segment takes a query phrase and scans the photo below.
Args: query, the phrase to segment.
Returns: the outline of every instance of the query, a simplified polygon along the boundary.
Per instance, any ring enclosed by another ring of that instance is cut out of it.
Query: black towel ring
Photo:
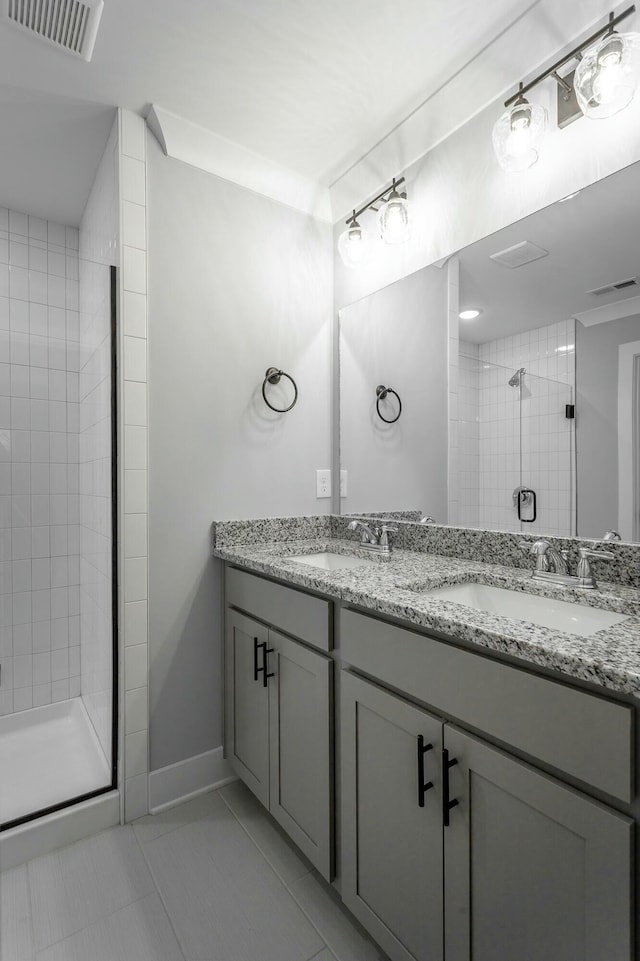
[[[385,423],[392,424],[396,422],[400,418],[402,410],[402,403],[398,394],[394,389],[380,385],[376,389],[376,394],[377,398],[376,403],[376,408],[378,415]],[[393,394],[397,398],[398,404],[398,414],[392,419],[388,419],[383,416],[380,410],[380,401],[386,399],[389,394]]]
[[[293,378],[282,370],[273,367],[269,367],[266,372],[262,385],[262,396],[267,406],[272,410],[279,413],[283,413],[292,409],[296,404],[298,397],[298,388]],[[266,389],[267,384],[277,385],[283,376],[289,379],[294,389],[294,398],[290,405],[284,408],[278,408],[271,404],[267,398]]]

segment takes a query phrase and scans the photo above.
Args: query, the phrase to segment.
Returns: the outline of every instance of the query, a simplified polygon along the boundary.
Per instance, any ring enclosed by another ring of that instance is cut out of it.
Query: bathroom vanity
[[[640,814],[636,800],[635,717],[640,696],[640,594],[633,588],[607,585],[587,602],[614,610],[625,619],[588,637],[578,637],[437,600],[415,588],[483,577],[521,591],[531,589],[527,572],[455,558],[397,550],[389,562],[330,572],[290,559],[297,554],[329,551],[358,558],[357,544],[337,539],[225,545],[223,537],[214,552],[226,561],[225,752],[233,768],[327,880],[332,880],[346,905],[390,958],[405,961],[528,959],[627,961],[636,957],[633,833]]]

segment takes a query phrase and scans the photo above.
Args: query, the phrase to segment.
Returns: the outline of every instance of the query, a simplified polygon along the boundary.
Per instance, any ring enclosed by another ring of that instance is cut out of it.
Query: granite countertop
[[[607,689],[640,697],[640,590],[616,584],[601,582],[596,591],[584,591],[533,581],[529,571],[453,557],[396,549],[389,559],[377,558],[359,549],[352,541],[335,538],[239,544],[214,547],[213,555],[251,571],[268,575],[298,587],[304,588],[447,635],[600,685]],[[601,630],[587,638],[470,608],[453,602],[424,596],[415,591],[465,582],[474,581],[578,603],[629,615],[621,624]],[[294,561],[291,557],[325,550],[376,560],[376,564],[345,570],[327,571]]]

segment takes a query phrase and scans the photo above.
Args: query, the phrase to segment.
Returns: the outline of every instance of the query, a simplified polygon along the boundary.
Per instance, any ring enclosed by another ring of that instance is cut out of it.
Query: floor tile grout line
[[[221,794],[220,796],[222,801],[238,823],[242,829],[249,838],[260,853],[263,858],[286,889],[289,892],[289,883],[284,879],[263,849],[247,828],[242,822],[231,806]],[[298,881],[312,873],[313,867],[306,871],[306,872],[290,882],[292,884]],[[264,813],[269,814],[266,808]],[[311,961],[311,959],[306,960]]]
[[[291,888],[298,883],[313,875],[313,870],[306,875],[292,882],[287,888],[293,898],[300,909],[307,918],[323,940],[330,953],[336,958],[336,961],[341,961],[339,953],[326,936],[314,921],[305,908],[300,902]],[[376,956],[375,961],[383,961],[380,955],[380,949],[373,940],[368,936],[361,935],[362,938],[370,943],[372,947],[376,952]],[[326,883],[322,877],[318,873],[318,877],[321,883]],[[310,959],[306,961],[314,961],[315,955]],[[362,933],[356,928],[357,933]],[[358,920],[354,918],[355,923]],[[328,898],[331,895],[327,894]]]
[[[59,855],[66,850],[96,838],[110,831],[124,829],[128,825],[117,825],[73,842],[56,850],[32,859],[26,863],[29,897],[31,926],[33,939],[32,944],[33,948],[32,961],[43,951],[48,950],[52,947],[111,917],[119,911],[129,907],[150,896],[154,892],[149,892],[128,902],[127,903],[79,929],[68,934],[40,948],[36,947],[33,901],[31,891],[31,883],[29,867],[34,861]],[[149,872],[155,891],[159,894],[155,880],[148,866],[145,857],[144,862]]]
[[[153,891],[148,893],[137,898],[119,907],[105,915],[74,931],[54,941],[47,944],[40,948],[36,948],[34,937],[34,948],[33,959],[37,959],[37,955],[52,948],[73,937],[109,919],[119,912],[128,908],[153,895]]]
[[[181,802],[172,806],[169,810],[178,810],[184,804],[190,804],[193,800],[197,800],[211,796],[217,793],[217,789],[203,792],[196,797],[189,800]],[[146,842],[151,843],[161,837],[166,836],[184,827],[189,823],[196,823],[194,822],[184,822],[172,827]],[[135,833],[136,837],[140,844],[143,844],[138,837],[135,828],[137,821],[146,818],[156,816],[152,814],[148,814],[139,819],[129,822]],[[162,816],[165,812],[161,812],[158,816]]]
[[[313,961],[314,958],[325,949],[329,949],[336,958],[339,961],[338,957],[327,943],[325,938],[316,925],[294,896],[286,883],[275,868],[252,836],[228,803],[220,793],[219,789],[212,793],[217,794],[221,801],[256,849],[262,858],[269,867],[282,886],[323,942],[324,947],[318,952],[304,961]],[[161,893],[158,889],[161,900],[169,918],[173,929],[172,920]],[[148,866],[154,881],[154,885],[158,888],[151,866],[145,856],[145,861]],[[189,961],[182,945],[182,942],[178,939],[179,944],[185,958],[185,961]],[[301,880],[308,876],[313,872],[309,871],[296,880]],[[136,840],[144,856],[144,849],[136,836]],[[188,823],[181,826],[188,827]]]
[[[140,851],[153,882],[154,887],[159,898],[171,929],[175,938],[183,959],[187,961],[187,957],[186,952],[180,939],[167,905],[157,882],[151,866],[147,858],[142,844],[134,830],[133,832],[137,846]],[[165,833],[168,834],[173,833],[170,831]]]

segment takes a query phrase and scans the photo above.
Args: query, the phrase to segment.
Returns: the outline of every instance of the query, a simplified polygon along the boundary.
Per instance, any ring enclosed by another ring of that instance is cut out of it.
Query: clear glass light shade
[[[492,138],[495,153],[501,167],[508,172],[520,172],[532,166],[538,159],[539,145],[547,124],[547,113],[541,105],[524,102],[517,102],[507,109],[494,125]]]
[[[640,33],[617,34],[613,33],[607,35],[586,51],[575,72],[574,86],[578,103],[585,116],[594,119],[603,119],[611,116],[620,111],[630,103],[640,83]]]
[[[369,234],[354,220],[340,235],[338,241],[338,249],[344,264],[350,268],[356,268],[365,264],[369,257],[371,239]]]
[[[391,194],[387,202],[380,207],[377,216],[378,227],[381,238],[388,244],[400,244],[409,240],[410,230],[409,205],[406,199],[402,197],[394,190]]]

